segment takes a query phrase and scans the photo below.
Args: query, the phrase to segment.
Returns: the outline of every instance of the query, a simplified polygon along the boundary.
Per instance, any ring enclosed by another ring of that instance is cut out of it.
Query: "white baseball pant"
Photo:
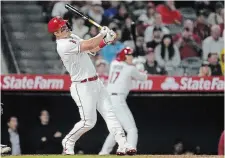
[[[103,84],[100,80],[101,79],[96,79],[98,80],[83,83],[79,83],[73,82],[70,88],[71,93],[72,97],[78,106],[81,119],[78,123],[76,123],[74,127],[65,137],[62,142],[65,149],[67,149],[67,147],[72,147],[76,144],[75,143],[83,134],[91,129],[95,126],[97,119],[97,114],[96,110],[98,110],[101,115],[106,122],[108,128],[110,132],[113,136],[119,146],[123,148],[126,141],[125,133],[124,132],[118,120],[117,119],[112,107],[110,98]]]
[[[111,99],[113,107],[114,107],[116,116],[120,122],[123,128],[126,132],[127,134],[127,143],[131,145],[134,148],[136,148],[138,139],[138,131],[136,126],[135,121],[131,112],[126,102],[126,96],[117,94],[119,95],[111,95]],[[110,154],[110,153],[113,149],[114,145],[115,147],[116,142],[112,134],[110,133],[106,139],[101,151],[100,154]]]

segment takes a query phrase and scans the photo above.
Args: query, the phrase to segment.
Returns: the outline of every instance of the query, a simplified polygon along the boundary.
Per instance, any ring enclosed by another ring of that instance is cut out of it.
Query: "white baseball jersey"
[[[134,65],[128,65],[128,64],[124,62],[120,62],[116,60],[114,62],[113,60],[110,66],[110,71],[108,81],[107,89],[110,95],[110,93],[112,93],[125,94],[123,95],[127,96],[132,87],[132,81],[133,79],[138,80],[147,80],[148,75],[144,73],[139,71]]]
[[[70,38],[68,38],[60,39],[56,40],[57,46],[57,51],[60,56],[63,63],[69,73],[71,77],[71,81],[79,81],[83,80],[87,78],[94,77],[96,74],[96,70],[88,54],[89,52],[80,52],[80,41],[82,41],[83,40],[79,37],[73,34],[71,34]]]

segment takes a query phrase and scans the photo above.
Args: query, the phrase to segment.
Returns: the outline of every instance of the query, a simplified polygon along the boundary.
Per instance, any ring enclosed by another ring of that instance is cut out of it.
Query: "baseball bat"
[[[138,52],[136,51],[138,51],[136,41],[136,26],[135,22],[132,22],[131,25],[131,33],[134,44],[135,47],[134,56],[138,56]]]
[[[90,23],[94,25],[100,29],[103,27],[91,19],[87,16],[85,15],[77,9],[71,5],[70,4],[66,4],[65,7],[67,9],[70,11],[73,11],[71,12],[75,13],[85,20],[90,22]]]

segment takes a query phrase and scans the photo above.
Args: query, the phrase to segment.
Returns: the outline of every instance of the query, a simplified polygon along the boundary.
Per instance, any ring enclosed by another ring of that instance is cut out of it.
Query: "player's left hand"
[[[115,40],[117,36],[115,32],[112,30],[110,30],[106,35],[104,39],[104,40],[106,44],[110,44]]]

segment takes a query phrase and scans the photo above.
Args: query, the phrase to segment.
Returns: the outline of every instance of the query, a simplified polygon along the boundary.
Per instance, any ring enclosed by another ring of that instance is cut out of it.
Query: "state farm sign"
[[[213,78],[211,79],[213,80],[209,80],[207,79],[201,78],[198,80],[190,78],[186,78],[186,77],[181,79],[181,84],[180,89],[183,90],[223,90],[224,88],[224,81],[217,77]]]
[[[202,78],[192,77],[194,78],[188,77],[175,78],[173,77],[167,77],[161,85],[162,90],[181,90],[198,91],[206,91],[210,90],[215,91],[213,90],[223,91],[224,89],[224,80],[219,77],[207,78]]]
[[[137,81],[133,80],[132,83],[132,90],[151,90],[153,86],[153,81],[151,80],[141,81]]]
[[[46,78],[42,76],[23,76],[19,77],[11,76],[3,76],[5,77],[1,78],[1,88],[3,89],[7,89],[24,90],[46,90],[63,89],[64,87],[64,80],[62,79],[56,79]]]
[[[178,92],[194,92],[192,91],[199,92],[224,92],[224,76],[218,77],[179,77],[157,76],[149,76],[147,81],[140,81],[132,80],[132,91],[159,92],[171,91]],[[37,91],[68,91],[71,84],[70,75],[2,75],[1,78],[1,90],[6,90]],[[99,76],[100,80],[102,80],[105,85],[107,84],[108,76]],[[86,83],[81,83],[84,84]]]
[[[132,82],[132,86],[131,84],[132,88],[130,89],[138,91],[139,90],[145,91],[146,90],[148,91],[152,89],[153,85],[153,81],[150,79],[149,79],[145,81],[141,81],[133,80]],[[108,76],[101,76],[99,77],[102,82],[103,82],[105,86],[107,86]]]

